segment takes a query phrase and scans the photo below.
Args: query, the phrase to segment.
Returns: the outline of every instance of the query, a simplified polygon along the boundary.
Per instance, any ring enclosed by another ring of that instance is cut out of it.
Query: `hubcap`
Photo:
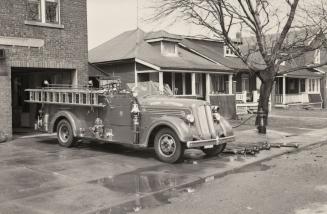
[[[61,141],[61,142],[66,143],[68,142],[70,134],[69,131],[68,127],[66,125],[62,125],[59,130],[59,137]]]
[[[170,157],[173,156],[176,150],[176,144],[175,140],[171,135],[167,134],[163,135],[162,135],[159,140],[159,151],[161,154],[162,155],[166,157]]]

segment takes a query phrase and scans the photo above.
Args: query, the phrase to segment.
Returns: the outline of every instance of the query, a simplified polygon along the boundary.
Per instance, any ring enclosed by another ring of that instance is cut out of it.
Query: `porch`
[[[274,101],[276,107],[284,107],[286,108],[293,105],[308,105],[315,104],[322,105],[321,90],[321,80],[319,76],[315,76],[311,74],[311,76],[304,76],[298,77],[300,76],[285,75],[277,77],[276,82]]]

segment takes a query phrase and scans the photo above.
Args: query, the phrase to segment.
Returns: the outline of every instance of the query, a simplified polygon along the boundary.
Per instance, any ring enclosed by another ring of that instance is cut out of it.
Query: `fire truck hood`
[[[178,107],[182,108],[189,107],[193,108],[199,106],[207,104],[209,105],[209,103],[205,101],[192,99],[186,99],[171,97],[160,96],[156,97],[150,97],[138,99],[141,105],[149,106],[153,106],[172,107]]]

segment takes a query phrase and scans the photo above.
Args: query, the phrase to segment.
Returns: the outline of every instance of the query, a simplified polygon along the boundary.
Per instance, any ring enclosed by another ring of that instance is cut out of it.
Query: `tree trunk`
[[[258,127],[263,125],[265,127],[262,129],[258,128],[259,133],[261,133],[265,134],[266,127],[268,124],[269,103],[269,100],[273,86],[274,82],[274,78],[270,78],[268,79],[263,79],[262,82],[260,89],[260,94],[258,106],[258,112],[259,112],[263,111],[264,116],[262,119],[262,115],[258,114],[256,118],[256,123],[254,124]],[[263,123],[262,121],[263,119]]]

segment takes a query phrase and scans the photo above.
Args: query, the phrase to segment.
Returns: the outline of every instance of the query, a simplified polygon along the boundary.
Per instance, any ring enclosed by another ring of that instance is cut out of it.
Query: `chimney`
[[[242,42],[242,32],[237,32],[236,35],[236,41],[238,44],[242,44],[243,40]]]

